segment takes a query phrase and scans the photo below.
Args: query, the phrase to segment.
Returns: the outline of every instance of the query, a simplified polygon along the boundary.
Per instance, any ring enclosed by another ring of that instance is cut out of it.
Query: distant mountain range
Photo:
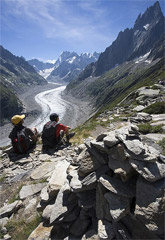
[[[165,20],[158,1],[153,6],[149,7],[143,15],[140,14],[135,22],[134,27],[130,29],[126,29],[122,32],[119,33],[117,39],[102,53],[97,61],[88,65],[79,75],[76,79],[72,80],[67,86],[65,94],[71,94],[78,98],[90,99],[93,104],[94,105],[99,108],[117,101],[128,92],[136,88],[137,85],[142,86],[151,82],[157,82],[164,79],[164,26]]]
[[[47,84],[47,81],[35,71],[33,67],[29,65],[27,61],[22,57],[18,57],[12,54],[12,53],[0,46],[0,71],[1,75],[0,78],[1,78],[0,85],[0,91],[1,99],[0,97],[1,114],[0,118],[1,122],[6,118],[10,118],[13,114],[21,112],[23,108],[22,104],[18,98],[17,93],[21,93],[22,92],[26,89],[31,87],[31,86]]]
[[[77,77],[82,70],[89,64],[93,62],[97,61],[100,54],[96,52],[92,54],[88,53],[81,53],[79,56],[76,52],[63,51],[57,60],[54,64],[47,62],[45,63],[36,59],[29,60],[28,63],[32,66],[33,66],[35,70],[49,81],[63,81],[68,82]]]

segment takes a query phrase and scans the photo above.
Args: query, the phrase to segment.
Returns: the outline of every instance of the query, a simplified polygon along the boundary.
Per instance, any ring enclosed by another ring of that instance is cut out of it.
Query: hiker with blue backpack
[[[63,144],[63,138],[65,134],[66,136],[66,143],[69,143],[69,139],[75,135],[75,133],[69,133],[69,131],[71,128],[71,127],[63,125],[64,124],[59,123],[59,115],[55,113],[53,113],[49,116],[50,120],[44,125],[42,133],[42,138],[43,150],[47,150],[48,148],[52,148],[57,146]]]
[[[23,154],[24,153],[25,153],[34,146],[38,138],[38,133],[36,128],[31,129],[24,126],[23,125],[25,117],[25,115],[14,115],[11,119],[11,121],[14,126],[14,127],[9,135],[9,137],[11,140],[14,151],[14,152]]]

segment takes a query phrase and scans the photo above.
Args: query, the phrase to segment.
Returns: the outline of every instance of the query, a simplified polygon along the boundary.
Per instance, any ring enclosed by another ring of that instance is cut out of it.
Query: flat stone
[[[151,116],[153,121],[164,121],[165,119],[165,114],[152,114]]]
[[[67,178],[69,179],[69,183],[70,187],[72,190],[73,191],[75,192],[81,190],[82,186],[82,184],[79,178],[78,171],[77,172],[78,167],[76,166],[74,166],[70,165],[67,170],[67,175],[68,173]]]
[[[3,239],[6,240],[11,240],[12,238],[9,234],[5,234]]]
[[[34,198],[30,200],[29,199],[28,205],[25,207],[24,212],[30,212],[35,209],[36,209],[37,201],[37,200],[38,199]]]
[[[143,89],[138,91],[140,97],[140,95],[145,95],[147,97],[152,97],[159,96],[160,92],[159,88],[158,90],[150,89]]]
[[[40,223],[36,229],[31,233],[27,240],[48,240],[50,239],[51,231],[53,227],[54,226],[46,227],[45,227],[43,223]]]
[[[122,161],[124,160],[113,160],[110,155],[108,165],[110,169],[111,169],[116,173],[121,173],[121,175],[125,176],[130,173],[132,172],[132,167],[128,160]]]
[[[119,196],[113,193],[109,192],[107,193],[105,193],[104,196],[107,200],[109,204],[110,213],[112,217],[115,220],[113,221],[118,221],[122,218],[128,214],[129,214],[130,210],[130,202],[128,198]]]
[[[57,163],[55,162],[46,162],[44,163],[33,171],[30,177],[32,178],[30,179],[37,180],[45,178],[49,178],[47,177],[51,176],[52,173],[55,168]]]
[[[51,212],[52,214],[53,205],[47,205],[43,211],[42,216],[44,220],[44,221],[49,222],[50,220]]]
[[[115,160],[124,161],[128,158],[127,157],[126,152],[123,144],[119,144],[117,145],[116,145],[111,148],[110,149],[108,152],[108,158],[117,161]]]
[[[8,217],[13,213],[15,213],[22,205],[22,201],[18,200],[10,204],[6,205],[1,208],[0,209],[0,216],[1,218]]]
[[[97,142],[102,141],[103,141],[103,140],[108,134],[108,132],[104,133],[102,133],[97,136],[96,140]]]
[[[46,161],[50,160],[51,156],[52,155],[44,154],[39,154],[38,156],[38,160],[41,161]]]
[[[24,199],[30,196],[32,196],[38,193],[45,187],[46,183],[37,183],[39,184],[34,184],[26,186],[23,186],[20,192],[19,191],[19,195],[20,199]]]
[[[163,201],[164,195],[164,179],[157,181],[153,183],[147,181],[141,177],[138,178],[136,190],[137,190],[136,200],[135,213],[136,218],[143,224],[147,227],[149,231],[157,235],[158,236],[163,236],[164,232],[164,224],[163,226],[164,218],[164,199]]]
[[[99,180],[105,188],[106,188],[113,193],[120,195],[118,196],[123,196],[129,198],[133,198],[135,196],[136,192],[136,190],[134,186],[129,184],[129,183],[126,184],[124,183],[120,180],[114,178],[108,177],[110,176],[103,174],[105,175],[102,175],[99,179]]]
[[[126,147],[129,151],[135,155],[139,155],[144,153],[145,151],[145,147],[143,143],[139,140],[138,139],[134,139],[132,140],[124,140],[123,142]]]
[[[114,232],[112,223],[109,222],[105,220],[99,220],[98,223],[98,235],[100,238],[100,240],[106,239],[111,240],[115,237],[115,232]]]
[[[98,240],[98,235],[95,230],[92,229],[92,230],[87,231],[83,236],[81,240]]]
[[[153,182],[154,182],[161,179],[165,177],[165,164],[162,162],[158,162],[158,161],[154,163],[140,161],[132,159],[129,160],[129,161],[132,167],[143,177],[148,181]]]
[[[116,132],[115,131],[111,131],[108,135],[109,136],[104,137],[103,141],[105,146],[110,147],[112,147],[120,142],[119,139],[116,138]]]
[[[68,161],[64,160],[65,161],[58,162],[56,165],[52,175],[49,181],[48,188],[49,194],[52,194],[54,192],[56,194],[64,184],[65,180],[66,182],[67,173],[66,173],[68,166],[69,168],[70,163]]]
[[[133,107],[133,111],[139,112],[143,110],[145,107],[143,105],[140,105],[136,106],[134,109]]]

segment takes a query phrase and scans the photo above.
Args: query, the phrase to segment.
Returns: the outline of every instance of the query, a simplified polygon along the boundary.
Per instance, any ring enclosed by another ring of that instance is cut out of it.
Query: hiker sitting
[[[50,121],[45,124],[43,128],[42,135],[43,150],[44,149],[51,148],[57,146],[55,145],[60,145],[64,136],[64,134],[66,135],[67,143],[69,143],[69,139],[74,136],[75,133],[69,133],[69,129],[72,129],[68,126],[66,126],[60,123],[59,122],[59,115],[55,113],[52,113],[50,116]]]
[[[23,125],[25,117],[25,115],[14,115],[11,119],[11,121],[14,126],[9,136],[10,140],[11,138],[13,148],[16,153],[21,153],[21,154],[25,153],[34,146],[36,142],[38,137],[38,133],[36,128],[31,129],[24,126]]]

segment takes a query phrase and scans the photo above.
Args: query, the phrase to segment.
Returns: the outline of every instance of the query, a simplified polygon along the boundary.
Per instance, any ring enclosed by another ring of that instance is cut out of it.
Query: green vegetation
[[[162,133],[163,131],[162,126],[164,125],[160,124],[162,125],[152,126],[148,123],[144,124],[142,124],[138,125],[139,129],[140,132],[144,134],[151,133]]]
[[[165,113],[165,102],[157,102],[153,104],[152,104],[144,109],[143,111],[150,114],[161,114]]]
[[[157,143],[161,146],[162,150],[162,154],[165,155],[165,138],[162,139],[162,140]]]
[[[12,240],[27,240],[27,239],[33,230],[38,226],[41,221],[41,216],[36,216],[35,218],[28,223],[27,223],[25,219],[21,219],[19,220],[13,219],[8,222],[6,226],[7,230],[9,234],[12,238]]]
[[[1,177],[0,175],[0,183],[2,183],[3,182],[5,178],[5,174],[4,173]]]

